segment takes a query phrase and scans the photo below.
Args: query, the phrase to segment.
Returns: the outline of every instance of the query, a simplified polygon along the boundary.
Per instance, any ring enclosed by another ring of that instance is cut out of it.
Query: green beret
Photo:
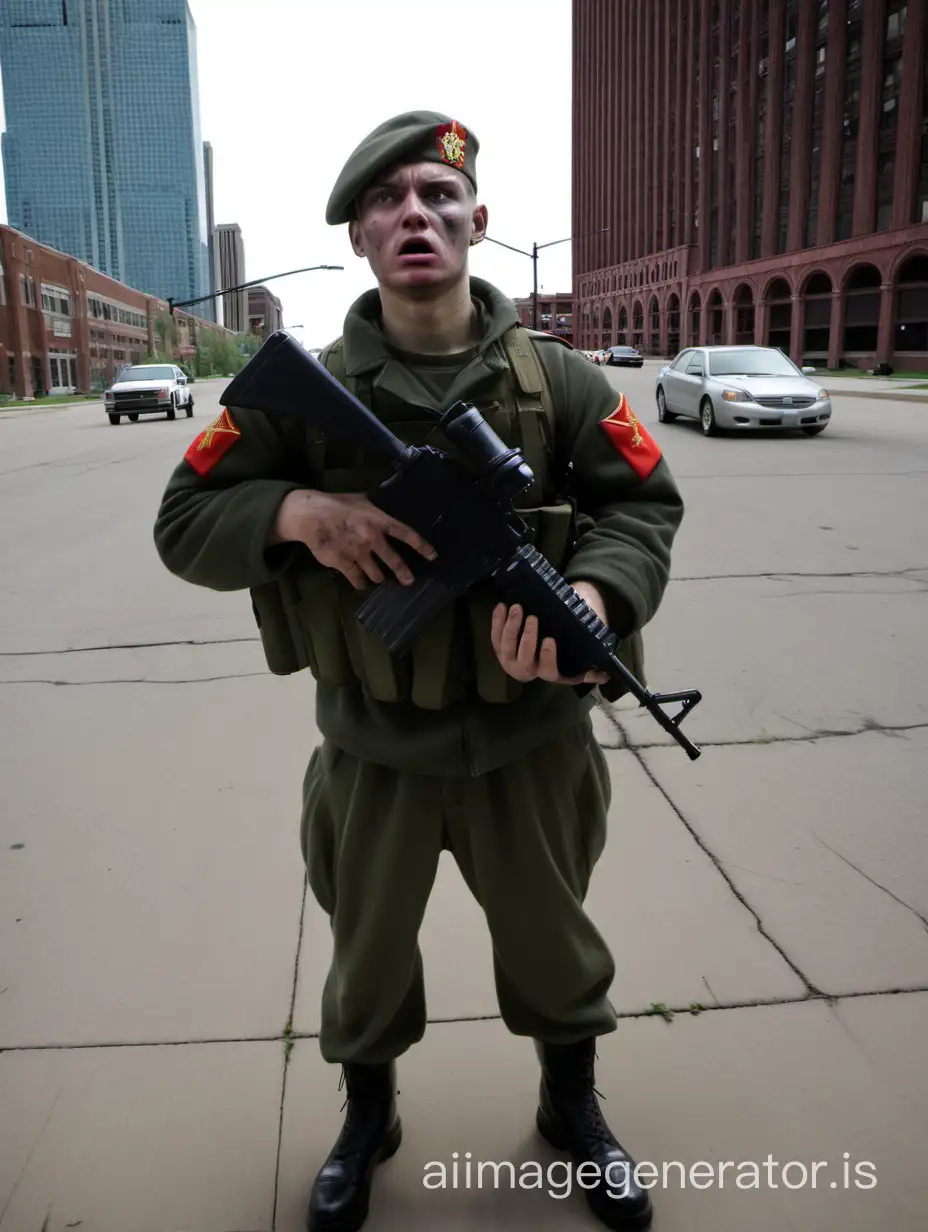
[[[326,221],[334,226],[354,218],[354,201],[375,176],[396,164],[423,161],[432,161],[452,166],[466,176],[476,191],[476,157],[479,147],[476,137],[458,122],[447,116],[432,111],[416,111],[402,114],[383,123],[362,140],[346,162],[331,193],[326,210]]]

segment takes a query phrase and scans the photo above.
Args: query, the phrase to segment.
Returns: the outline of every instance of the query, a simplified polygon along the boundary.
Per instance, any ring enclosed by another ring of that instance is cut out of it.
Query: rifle
[[[408,587],[391,578],[377,585],[356,609],[359,623],[395,653],[402,656],[432,619],[477,583],[492,582],[504,601],[538,617],[539,639],[555,638],[560,673],[572,677],[594,668],[619,679],[694,761],[702,753],[679,729],[684,716],[702,699],[697,689],[659,694],[649,692],[617,657],[619,639],[533,545],[529,527],[514,509],[513,500],[533,482],[533,474],[518,450],[507,448],[473,405],[459,401],[436,421],[458,456],[430,446],[406,446],[287,332],[280,330],[270,336],[222,394],[222,405],[286,416],[369,449],[392,463],[392,474],[368,496],[372,503],[418,532],[437,552],[435,561],[427,561],[401,542],[395,545],[413,569],[415,580]],[[662,707],[680,702],[680,711],[672,717]]]

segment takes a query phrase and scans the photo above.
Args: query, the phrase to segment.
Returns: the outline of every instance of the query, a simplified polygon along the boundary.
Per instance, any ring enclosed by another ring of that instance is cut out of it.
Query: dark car
[[[614,346],[606,349],[605,364],[614,366],[643,367],[643,358],[640,352],[631,346]]]

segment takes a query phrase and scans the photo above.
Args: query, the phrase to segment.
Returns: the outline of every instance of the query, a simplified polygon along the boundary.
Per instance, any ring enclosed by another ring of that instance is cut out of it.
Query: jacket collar
[[[381,383],[384,369],[397,363],[388,348],[383,336],[380,323],[381,307],[379,290],[373,289],[363,294],[351,307],[346,317],[343,334],[343,354],[347,376],[367,375],[376,385]],[[519,321],[515,305],[494,286],[482,279],[470,276],[470,294],[482,304],[484,312],[485,331],[472,364],[498,369],[498,364],[491,363],[489,353],[506,330]]]

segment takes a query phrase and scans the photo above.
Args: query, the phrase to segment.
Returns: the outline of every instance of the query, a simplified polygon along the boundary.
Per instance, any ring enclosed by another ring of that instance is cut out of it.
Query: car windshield
[[[174,371],[168,366],[141,366],[128,368],[121,373],[117,379],[121,382],[134,381],[174,379]]]
[[[633,354],[636,353],[632,347],[624,346],[616,346],[611,348],[613,352],[624,353],[629,353]]]
[[[712,376],[732,375],[755,376],[765,375],[774,376],[799,376],[796,368],[781,352],[774,350],[739,350],[716,353],[709,352],[709,371]]]

